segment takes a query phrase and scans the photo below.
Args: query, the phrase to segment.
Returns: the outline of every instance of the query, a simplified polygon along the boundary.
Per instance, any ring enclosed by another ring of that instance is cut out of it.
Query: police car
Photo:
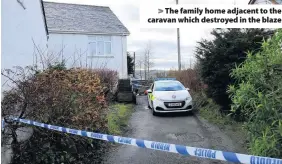
[[[147,90],[145,94],[147,94],[148,98],[148,107],[153,110],[153,115],[155,115],[158,113],[182,112],[189,112],[193,110],[192,98],[189,92],[189,88],[185,88],[182,83],[173,78],[159,78],[154,81],[150,88],[150,89]]]

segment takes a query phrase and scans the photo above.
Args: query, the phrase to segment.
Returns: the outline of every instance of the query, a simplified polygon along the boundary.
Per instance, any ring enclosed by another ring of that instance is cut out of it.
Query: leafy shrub
[[[98,132],[107,132],[107,122],[106,118],[107,110],[107,104],[105,100],[103,86],[99,77],[96,73],[90,70],[82,69],[49,69],[39,73],[26,75],[21,73],[19,80],[13,80],[17,87],[10,91],[4,93],[4,97],[2,101],[2,116],[6,116],[13,115],[50,124],[73,128],[76,129],[81,129]],[[40,128],[33,126],[33,134],[30,139],[21,143],[16,140],[16,136],[12,133],[13,141],[12,146],[14,154],[13,159],[13,163],[99,163],[103,150],[103,146],[100,141],[85,138]],[[10,126],[12,132],[19,128],[20,124],[14,124]]]
[[[232,108],[233,114],[247,122],[245,126],[249,133],[250,139],[250,149],[251,153],[258,155],[276,157],[282,157],[282,51],[282,30],[280,29],[272,38],[262,43],[262,51],[255,53],[249,51],[246,61],[241,65],[235,69],[233,71],[231,75],[239,82],[238,86],[231,85],[229,88],[229,92],[233,103]]]
[[[198,65],[200,69],[201,80],[208,85],[207,91],[206,92],[208,97],[212,98],[214,101],[222,107],[222,111],[223,110],[229,111],[231,102],[226,92],[229,84],[234,84],[234,80],[229,75],[232,69],[236,67],[234,66],[241,63],[245,60],[246,56],[246,51],[248,50],[257,52],[260,48],[263,38],[267,38],[271,31],[264,29],[214,29],[211,33],[215,39],[211,40],[203,40],[199,42],[196,48],[196,56],[198,60]]]

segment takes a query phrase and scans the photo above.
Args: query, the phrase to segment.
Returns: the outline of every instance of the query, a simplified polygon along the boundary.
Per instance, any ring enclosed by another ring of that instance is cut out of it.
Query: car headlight
[[[185,101],[190,100],[190,97],[187,97],[186,96]]]

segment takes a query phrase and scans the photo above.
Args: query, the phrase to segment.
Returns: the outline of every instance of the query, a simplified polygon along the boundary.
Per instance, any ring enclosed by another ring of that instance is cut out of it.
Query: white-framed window
[[[88,37],[89,43],[89,56],[97,56],[112,55],[112,40],[111,36],[90,36]]]

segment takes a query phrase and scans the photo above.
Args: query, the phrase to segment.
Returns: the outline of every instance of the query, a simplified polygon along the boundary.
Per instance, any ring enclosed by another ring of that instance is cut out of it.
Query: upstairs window
[[[112,53],[112,43],[111,36],[90,36],[88,37],[89,41],[89,56],[93,56],[97,55],[98,56],[111,55]]]

